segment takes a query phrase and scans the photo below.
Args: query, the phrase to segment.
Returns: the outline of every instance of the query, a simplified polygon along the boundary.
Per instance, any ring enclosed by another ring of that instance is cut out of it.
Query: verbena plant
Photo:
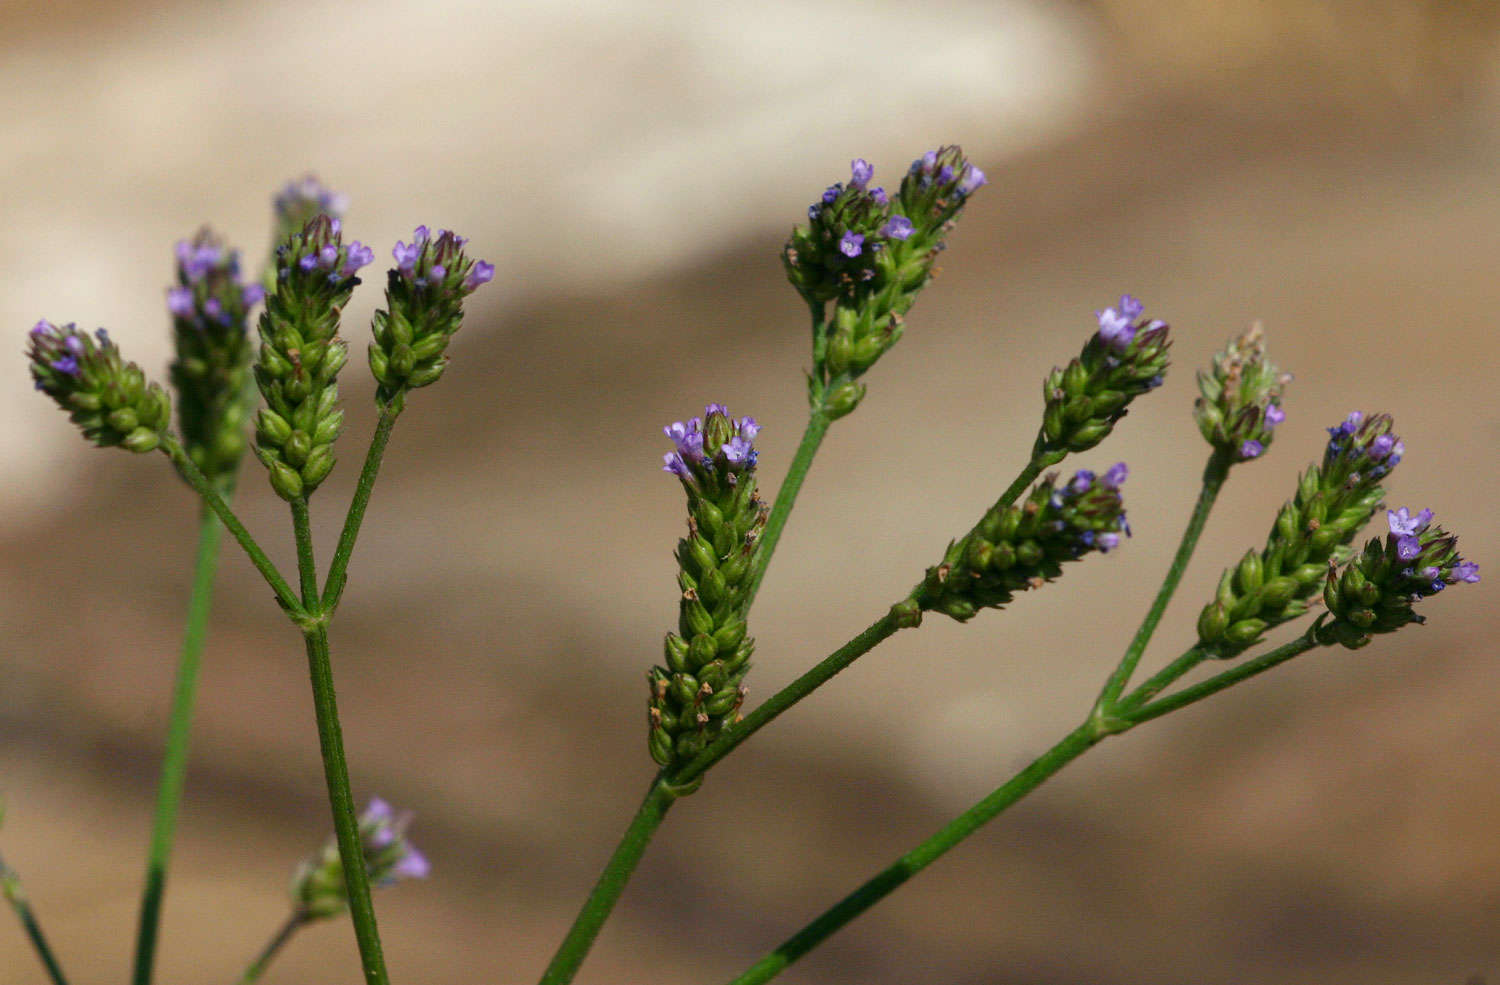
[[[109,336],[41,320],[29,333],[27,356],[34,381],[97,445],[164,454],[202,499],[200,544],[167,739],[140,914],[132,985],[150,983],[221,529],[244,550],[305,642],[335,839],[296,870],[288,918],[240,979],[254,982],[300,927],[348,911],[369,985],[388,983],[370,888],[428,874],[428,864],[404,834],[409,818],[377,799],[356,814],[340,732],[328,637],[389,435],[411,392],[439,380],[468,295],[493,277],[494,267],[467,256],[463,237],[422,227],[394,248],[384,307],[374,314],[367,362],[376,382],[376,425],[333,557],[321,577],[312,550],[309,499],[331,470],[344,419],[336,381],[348,358],[339,317],[374,251],[342,236],[344,201],[310,178],[290,184],[276,200],[277,245],[260,282],[245,279],[236,253],[206,231],[177,245],[176,283],[166,294],[177,351],[169,373],[173,396],[125,358]],[[743,715],[754,644],[748,628],[754,601],[802,484],[830,427],[864,401],[866,373],[895,345],[958,216],[986,180],[957,147],[942,147],[915,160],[894,192],[872,186],[873,168],[856,159],[849,181],[827,188],[782,252],[787,276],[812,313],[809,424],[770,507],[759,493],[756,421],[711,402],[701,416],[668,425],[664,466],[687,496],[686,532],[676,547],[680,615],[648,677],[646,748],[658,769],[639,808],[540,980],[551,985],[571,982],[667,812],[740,744],[891,635],[919,627],[928,612],[964,621],[1060,577],[1068,563],[1117,549],[1129,533],[1123,501],[1125,463],[1063,477],[1045,470],[1104,441],[1136,400],[1159,386],[1169,365],[1169,329],[1129,296],[1101,311],[1079,354],[1044,379],[1041,420],[1029,459],[995,502],[886,612],[802,676]],[[1136,683],[1136,668],[1188,564],[1221,487],[1236,467],[1265,455],[1282,421],[1286,376],[1267,357],[1263,334],[1256,326],[1230,342],[1200,377],[1195,417],[1209,448],[1198,498],[1156,597],[1080,723],[1023,770],[851,892],[732,981],[734,985],[765,982],[1102,740],[1192,704],[1319,646],[1363,647],[1377,635],[1423,621],[1414,604],[1452,584],[1479,580],[1427,509],[1386,511],[1383,534],[1356,551],[1354,539],[1384,506],[1384,483],[1405,452],[1388,415],[1355,412],[1333,427],[1322,460],[1307,467],[1264,542],[1227,568],[1198,619],[1196,639],[1154,675]],[[229,506],[245,449],[252,447],[275,493],[288,503],[296,545],[295,588]],[[67,981],[12,870],[0,863],[0,882],[54,985]],[[1267,631],[1322,609],[1291,642],[1266,648]],[[1202,663],[1215,671],[1192,685],[1178,682]],[[250,312],[260,305],[257,346],[248,332]]]

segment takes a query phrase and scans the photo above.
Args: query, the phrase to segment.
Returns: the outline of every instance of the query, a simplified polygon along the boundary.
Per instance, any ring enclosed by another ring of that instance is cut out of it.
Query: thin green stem
[[[381,405],[376,428],[367,453],[326,578],[322,595],[323,610],[330,613],[336,609],[347,581],[346,573],[377,477],[394,423],[400,412],[400,397]]]
[[[179,472],[215,514],[238,543],[274,592],[283,609],[295,617],[304,614],[303,607],[285,579],[229,507],[225,500],[191,460],[177,439],[170,434],[163,437],[160,447],[177,468]]]
[[[1197,646],[1193,646],[1118,701],[1111,710],[1111,714],[1126,714],[1132,710],[1139,708],[1208,658],[1208,652]]]
[[[758,551],[751,571],[745,604],[746,611],[752,605],[807,474],[831,423],[831,419],[820,407],[810,413],[806,428],[773,505],[765,527],[761,535]]]
[[[305,606],[316,617],[303,629],[325,777],[351,915],[367,985],[388,985],[389,981],[375,917],[344,750],[329,649],[326,618],[320,604],[306,497],[291,502],[300,574]]]
[[[302,911],[294,911],[268,943],[251,963],[239,980],[239,985],[251,985],[259,979],[279,951],[309,919]]]
[[[1262,673],[1320,645],[1310,629],[1307,634],[1228,670],[1173,694],[1125,713],[1123,717],[1131,726],[1149,721],[1201,700],[1227,688]]]
[[[0,892],[5,896],[19,919],[26,934],[54,985],[69,985],[57,959],[51,949],[33,912],[17,874],[0,862]]]
[[[895,613],[888,613],[761,704],[670,777],[672,782],[684,786],[693,782],[752,735],[876,646],[897,632],[902,626]]]
[[[608,918],[650,841],[677,796],[672,786],[659,775],[653,782],[643,801],[576,918],[541,978],[540,985],[564,985],[573,979],[605,922]]]
[[[304,607],[309,614],[318,614],[320,610],[316,569],[313,550],[308,500],[304,496],[290,502],[298,561],[300,584]]]
[[[1108,715],[1126,687],[1139,662],[1186,570],[1216,499],[1232,465],[1230,457],[1217,450],[1211,454],[1204,470],[1199,495],[1170,566],[1151,606],[1119,663],[1107,681],[1096,704],[1096,714]]]
[[[769,980],[882,899],[1045,781],[1100,740],[1101,735],[1087,722],[1070,733],[1010,780],[830,908],[732,981],[731,985],[758,985]]]
[[[151,981],[167,872],[174,841],[176,820],[185,780],[194,703],[202,652],[205,643],[222,527],[216,515],[206,505],[201,509],[198,547],[184,636],[178,665],[148,855],[146,880],[140,911],[132,983],[146,985]]]
[[[389,980],[376,921],[348,773],[336,701],[326,627],[318,625],[305,635],[321,750],[328,793],[351,913],[367,985],[388,985]]]

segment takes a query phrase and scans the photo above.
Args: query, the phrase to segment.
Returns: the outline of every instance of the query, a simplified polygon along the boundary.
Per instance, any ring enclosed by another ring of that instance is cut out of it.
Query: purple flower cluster
[[[192,240],[178,240],[175,250],[178,283],[167,290],[167,307],[173,318],[199,331],[215,326],[244,328],[246,311],[265,298],[265,288],[258,283],[244,283],[241,278],[239,251],[226,248],[205,229]]]
[[[1343,422],[1327,429],[1330,437],[1325,453],[1325,464],[1341,462],[1371,480],[1379,479],[1390,472],[1402,459],[1405,449],[1404,441],[1390,432],[1390,418],[1385,415],[1375,415],[1367,419],[1362,412],[1357,410],[1350,413]]]
[[[940,187],[952,184],[954,193],[965,198],[987,183],[987,178],[983,171],[965,161],[958,162],[956,171],[954,162],[944,152],[946,147],[928,152],[912,162],[908,174],[915,178],[922,188]]]
[[[1100,477],[1088,469],[1080,470],[1065,484],[1053,492],[1048,504],[1061,514],[1051,525],[1056,532],[1062,532],[1071,527],[1077,528],[1076,550],[1079,555],[1092,548],[1106,554],[1120,543],[1119,530],[1130,536],[1130,531],[1125,512],[1120,506],[1119,490],[1128,476],[1127,463],[1119,462],[1112,466]],[[1113,516],[1107,522],[1112,529],[1097,530],[1089,526],[1082,526],[1081,519],[1090,518],[1098,511],[1092,509],[1081,515],[1075,515],[1085,499],[1097,491],[1105,492],[1107,499],[1112,500],[1113,510],[1105,510]]]
[[[712,403],[707,405],[702,418],[694,417],[685,422],[678,421],[663,427],[664,434],[675,444],[675,450],[664,455],[663,471],[676,475],[687,483],[695,483],[702,477],[722,471],[728,484],[734,484],[738,473],[755,469],[758,456],[753,443],[761,427],[753,417],[732,418],[723,404]]]
[[[339,283],[355,276],[358,270],[372,263],[374,259],[374,250],[355,239],[345,247],[339,240],[341,233],[341,220],[334,218],[330,223],[331,239],[299,258],[297,267],[304,272],[319,270],[326,272],[329,283]]]
[[[457,288],[465,295],[494,279],[494,265],[482,260],[471,261],[461,252],[468,239],[448,230],[440,230],[434,238],[426,225],[415,228],[411,244],[399,240],[392,252],[400,276],[414,286],[435,288],[447,285],[451,287],[450,278],[457,278]]]
[[[1454,549],[1455,541],[1440,530],[1430,529],[1434,511],[1425,508],[1413,516],[1405,506],[1394,511],[1387,511],[1389,531],[1388,548],[1398,560],[1408,566],[1401,569],[1402,576],[1409,580],[1412,601],[1440,591],[1448,585],[1460,582],[1475,583],[1480,580],[1477,563],[1463,560]]]
[[[341,219],[348,209],[348,197],[324,186],[314,175],[308,174],[299,179],[289,181],[275,197],[273,205],[279,228],[283,230],[283,238],[288,233],[298,231],[316,215],[323,214],[335,219]]]
[[[81,360],[87,360],[92,348],[86,334],[78,331],[74,323],[58,326],[45,319],[40,319],[28,332],[31,348],[29,355],[36,389],[50,391],[56,373],[77,381],[82,373]],[[100,349],[110,344],[107,333],[101,328],[96,332]]]
[[[396,813],[386,801],[378,797],[372,799],[358,819],[360,836],[370,878],[377,886],[387,886],[406,879],[424,878],[430,873],[430,866],[424,855],[404,837],[413,815],[408,812]]]
[[[1118,306],[1097,311],[1098,327],[1097,336],[1101,342],[1116,352],[1122,352],[1127,349],[1140,331],[1160,329],[1166,324],[1158,319],[1143,324],[1140,320],[1144,312],[1144,304],[1134,296],[1126,294],[1120,297]]]

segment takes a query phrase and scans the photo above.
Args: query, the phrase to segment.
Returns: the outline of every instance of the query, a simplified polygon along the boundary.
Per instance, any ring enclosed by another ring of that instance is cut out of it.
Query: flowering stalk
[[[276,290],[268,298],[258,326],[262,342],[254,371],[265,404],[257,418],[257,455],[267,468],[273,490],[288,502],[310,495],[334,466],[333,443],[343,428],[343,413],[338,407],[337,375],[347,359],[347,345],[337,337],[340,312],[359,280],[355,272],[373,260],[373,252],[358,242],[342,244],[340,221],[319,215],[278,247]]]
[[[1301,476],[1295,498],[1283,506],[1261,552],[1249,551],[1238,565],[1224,571],[1214,600],[1203,609],[1198,620],[1199,648],[1207,655],[1224,659],[1235,657],[1259,640],[1266,630],[1303,615],[1323,585],[1328,564],[1348,557],[1348,545],[1376,511],[1384,494],[1379,482],[1400,462],[1405,446],[1391,430],[1393,420],[1386,414],[1366,416],[1356,411],[1340,424],[1329,429],[1330,437],[1321,465],[1311,467]]]
[[[941,563],[931,568],[911,597],[921,611],[939,611],[961,622],[970,619],[982,608],[999,608],[1009,603],[1016,592],[1039,587],[1061,575],[1061,564],[1078,559],[1092,551],[1107,553],[1119,545],[1121,532],[1129,533],[1120,490],[1128,472],[1124,462],[1112,466],[1102,477],[1083,469],[1059,487],[1055,474],[1042,480],[1021,505],[995,504],[968,535],[950,544]]]
[[[677,632],[665,636],[665,664],[649,670],[648,746],[653,759],[666,770],[696,755],[735,721],[747,692],[743,684],[755,642],[747,634],[747,582],[767,515],[756,486],[754,439],[760,429],[754,418],[732,419],[722,404],[708,404],[703,417],[669,425],[663,430],[677,447],[665,456],[664,470],[679,478],[688,498],[687,536],[678,543],[680,601]]]
[[[247,330],[247,311],[265,296],[262,285],[241,283],[238,257],[206,229],[176,245],[176,284],[167,291],[167,306],[173,322],[176,357],[169,374],[177,395],[178,418],[187,455],[228,502],[246,445],[244,427],[253,390],[249,385],[249,363],[252,353]],[[198,547],[184,638],[178,664],[147,862],[147,872],[139,919],[132,982],[137,985],[151,982],[167,869],[174,840],[176,817],[185,781],[190,730],[222,528],[207,504],[201,507]]]
[[[394,422],[404,408],[406,391],[436,382],[448,364],[445,352],[449,340],[462,326],[464,299],[493,278],[494,266],[486,261],[469,259],[463,251],[466,238],[446,230],[433,237],[426,226],[418,226],[410,245],[398,241],[392,253],[398,265],[387,274],[386,308],[375,313],[372,323],[373,342],[367,358],[377,383],[378,421],[321,594],[325,610],[332,612],[337,606],[346,583],[346,573]]]
[[[1040,468],[1050,467],[1072,452],[1088,451],[1109,435],[1135,398],[1160,386],[1169,363],[1170,329],[1164,321],[1143,319],[1144,305],[1131,295],[1121,296],[1118,306],[1097,311],[1098,328],[1085,345],[1081,353],[1064,368],[1054,368],[1045,381],[1043,422],[1033,446],[1032,459]]]

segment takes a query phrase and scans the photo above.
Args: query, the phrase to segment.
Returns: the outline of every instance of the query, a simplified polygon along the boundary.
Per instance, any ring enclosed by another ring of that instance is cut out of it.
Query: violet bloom
[[[421,254],[420,243],[414,242],[408,246],[405,242],[398,241],[392,251],[393,258],[397,265],[398,270],[403,274],[410,275],[414,270]]]
[[[1434,515],[1432,509],[1423,509],[1414,517],[1410,515],[1408,508],[1402,507],[1394,511],[1387,511],[1389,528],[1392,534],[1400,536],[1412,536],[1420,533],[1428,526]]]
[[[843,188],[841,184],[837,183],[825,189],[821,197],[821,201],[825,204],[830,204],[834,202],[842,192]]]
[[[1115,308],[1111,307],[1096,312],[1099,327],[1097,334],[1101,341],[1118,351],[1127,348],[1135,336],[1136,328],[1132,319]]]
[[[1088,491],[1093,485],[1095,478],[1095,473],[1090,470],[1084,469],[1078,471],[1068,485],[1074,494],[1081,494]]]
[[[265,288],[262,284],[254,283],[245,286],[242,290],[241,297],[241,303],[243,307],[249,308],[265,299],[266,292]]]
[[[845,256],[851,258],[857,257],[862,253],[865,237],[861,234],[850,231],[846,231],[841,238],[839,244],[839,250]]]
[[[1269,428],[1273,428],[1285,420],[1286,415],[1279,405],[1273,403],[1267,406],[1264,415],[1265,424]]]
[[[873,202],[878,206],[885,207],[889,201],[889,196],[883,187],[877,187],[870,190],[869,194]]]
[[[909,218],[903,215],[897,214],[892,216],[880,230],[881,235],[894,240],[903,241],[909,238],[914,230],[913,224]]]
[[[1109,489],[1118,489],[1128,477],[1128,468],[1125,462],[1119,462],[1107,470],[1102,479],[1103,485]]]
[[[1452,574],[1455,583],[1459,581],[1470,583],[1476,583],[1480,580],[1477,563],[1469,561],[1462,561],[1453,568]]]
[[[1264,447],[1262,443],[1253,439],[1248,439],[1240,446],[1239,453],[1242,459],[1247,460],[1255,458],[1264,453]]]
[[[1421,545],[1417,536],[1398,536],[1396,543],[1396,552],[1399,559],[1403,561],[1412,561],[1421,553]]]
[[[195,305],[193,292],[190,288],[179,286],[168,289],[167,295],[167,306],[170,313],[178,318],[189,318],[194,312]]]
[[[494,276],[495,269],[494,265],[482,260],[475,262],[463,284],[465,290],[471,292],[475,290],[480,286],[491,281]]]
[[[976,167],[969,165],[966,169],[957,189],[960,195],[968,196],[987,183],[987,178],[984,172]]]
[[[873,177],[874,169],[864,158],[856,158],[851,163],[852,178],[851,176],[850,187],[857,190],[864,190],[868,182]]]

